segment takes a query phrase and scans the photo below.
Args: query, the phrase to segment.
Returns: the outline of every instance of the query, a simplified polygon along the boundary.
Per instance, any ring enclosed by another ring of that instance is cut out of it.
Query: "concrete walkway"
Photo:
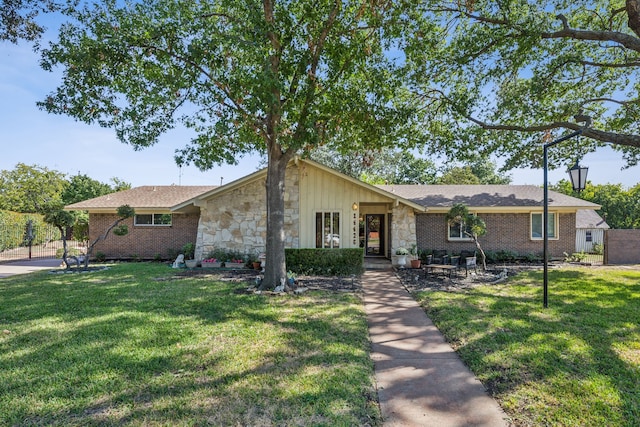
[[[494,399],[489,396],[483,386],[461,360],[418,304],[403,287],[400,281],[391,270],[367,270],[363,276],[364,297],[372,349],[379,398],[384,426],[433,426],[442,427],[457,426],[508,426],[507,417]]]
[[[12,276],[18,274],[23,274],[41,270],[51,270],[60,267],[61,261],[60,259],[43,258],[34,258],[30,260],[23,260],[0,263],[0,278]]]

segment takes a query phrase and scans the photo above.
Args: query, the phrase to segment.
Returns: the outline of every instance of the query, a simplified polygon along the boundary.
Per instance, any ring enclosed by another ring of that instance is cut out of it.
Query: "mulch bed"
[[[450,279],[448,275],[437,272],[427,274],[424,269],[413,269],[409,268],[401,269],[396,269],[396,274],[402,283],[409,292],[422,291],[445,291],[454,292],[472,288],[478,286],[502,283],[509,277],[526,270],[540,270],[544,267],[539,264],[528,265],[524,264],[516,265],[490,265],[485,272],[480,266],[476,272],[472,271],[466,276],[464,269],[459,270],[453,273]]]

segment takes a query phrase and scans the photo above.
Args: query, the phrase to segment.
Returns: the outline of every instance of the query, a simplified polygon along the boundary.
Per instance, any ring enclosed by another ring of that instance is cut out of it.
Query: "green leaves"
[[[442,135],[431,148],[435,152],[449,152],[456,137],[464,147],[474,143],[482,154],[505,156],[509,167],[539,165],[541,154],[541,144],[571,129],[578,129],[573,116],[580,113],[592,115],[594,121],[593,128],[604,132],[587,132],[582,151],[593,151],[603,142],[615,143],[617,149],[623,151],[630,164],[636,164],[640,139],[638,135],[639,112],[637,106],[640,102],[638,95],[640,40],[628,26],[629,20],[622,1],[601,1],[585,4],[560,0],[550,0],[543,2],[508,1],[476,1],[470,4],[444,5],[439,2],[428,2],[433,17],[442,24],[442,41],[437,52],[438,58],[417,49],[410,51],[414,64],[424,60],[422,74],[414,74],[421,93],[440,109],[441,114],[430,116],[443,125],[430,128]],[[564,148],[551,163],[557,165],[570,155]],[[593,138],[597,144],[587,142],[586,138]],[[629,4],[637,4],[637,0],[629,0]]]
[[[404,129],[414,107],[397,95],[403,83],[401,62],[386,55],[406,21],[397,4],[380,7],[349,2],[305,1],[290,3],[218,1],[204,4],[160,0],[122,7],[111,1],[88,7],[76,14],[77,23],[65,25],[58,41],[43,52],[43,66],[49,69],[61,65],[65,71],[62,85],[39,105],[51,112],[70,115],[86,122],[114,128],[119,139],[139,149],[154,144],[162,132],[179,125],[194,129],[194,138],[175,154],[179,163],[194,163],[205,170],[220,162],[232,162],[244,153],[265,150],[268,144],[275,143],[286,152],[304,152],[320,144],[355,147],[367,144],[377,146],[398,142],[398,130]]]

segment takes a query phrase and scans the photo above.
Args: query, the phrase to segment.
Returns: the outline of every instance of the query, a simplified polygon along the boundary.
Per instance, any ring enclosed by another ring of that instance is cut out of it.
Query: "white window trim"
[[[462,236],[460,237],[451,237],[450,231],[451,227],[451,226],[447,221],[447,241],[460,242],[464,242],[473,241],[472,237],[468,236],[461,231]],[[471,214],[476,215],[476,212]]]
[[[338,213],[340,218],[339,221],[339,227],[338,233],[335,233],[335,230],[329,234],[338,234],[340,237],[340,242],[339,246],[324,246],[324,229],[323,232],[323,244],[322,249],[338,249],[347,247],[343,245],[343,235],[342,231],[344,219],[343,213],[341,209],[320,209],[315,211],[314,212],[314,236],[317,232],[316,228],[316,223],[315,219],[318,213],[322,214],[324,217],[324,214],[329,213],[333,216],[334,214]]]
[[[156,212],[152,213],[139,213],[141,214],[136,213],[134,216],[134,226],[139,227],[171,227],[173,223],[173,214],[169,213],[159,213]],[[171,215],[171,224],[156,224],[154,223],[155,215]],[[151,215],[152,223],[150,224],[139,224],[137,223],[137,219],[139,215]]]
[[[559,240],[559,213],[556,211],[549,211],[548,214],[553,215],[554,219],[553,224],[554,231],[553,229],[554,235],[548,237],[548,240]],[[541,237],[533,237],[533,215],[540,215],[542,221],[543,219],[544,212],[530,212],[530,222],[529,220],[530,227],[529,232],[530,240],[536,241],[540,241],[544,240],[543,230],[541,230]],[[544,224],[541,222],[541,228],[544,228]]]

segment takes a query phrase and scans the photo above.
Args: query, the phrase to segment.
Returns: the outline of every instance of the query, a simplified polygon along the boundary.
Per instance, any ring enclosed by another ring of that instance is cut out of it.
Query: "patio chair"
[[[461,267],[464,266],[466,275],[467,277],[470,268],[473,268],[477,274],[477,262],[476,251],[462,250],[460,253],[461,258],[460,263]]]
[[[433,263],[436,264],[446,264],[447,262],[448,255],[446,250],[434,250],[433,253]]]

